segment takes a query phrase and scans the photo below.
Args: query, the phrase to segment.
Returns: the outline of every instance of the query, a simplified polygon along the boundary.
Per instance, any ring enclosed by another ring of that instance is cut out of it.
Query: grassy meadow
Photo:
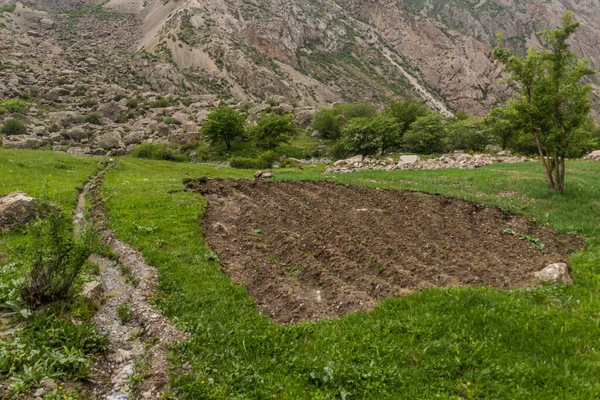
[[[384,301],[375,311],[281,327],[260,314],[243,287],[235,285],[221,270],[218,260],[204,242],[201,220],[206,204],[204,197],[184,191],[183,179],[203,176],[241,178],[251,178],[254,171],[123,157],[106,176],[102,192],[106,202],[110,224],[116,235],[142,252],[148,263],[159,269],[159,290],[154,302],[175,324],[190,333],[189,341],[170,350],[173,397],[188,399],[591,399],[600,397],[600,188],[600,163],[574,161],[567,164],[567,190],[562,197],[547,191],[540,164],[494,165],[475,170],[362,172],[345,175],[325,175],[321,166],[276,171],[276,180],[330,180],[345,184],[433,192],[494,205],[537,219],[561,232],[576,233],[586,238],[587,249],[572,256],[573,286],[541,286],[533,290],[505,291],[483,287],[422,290],[409,296]],[[37,196],[45,194],[65,207],[73,206],[78,188],[96,170],[99,159],[70,157],[47,152],[0,151],[0,193],[20,189]]]

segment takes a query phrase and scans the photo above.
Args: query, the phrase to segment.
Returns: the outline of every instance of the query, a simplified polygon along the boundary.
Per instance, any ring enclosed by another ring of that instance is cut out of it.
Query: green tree
[[[502,150],[506,150],[507,148],[512,147],[517,137],[518,131],[517,127],[514,121],[517,119],[513,109],[507,108],[495,108],[485,117],[485,123],[489,130],[490,134],[497,142],[501,146]]]
[[[490,130],[485,124],[483,120],[479,118],[466,116],[466,118],[455,120],[447,126],[448,138],[448,145],[451,150],[480,151],[484,150],[486,146],[490,143]]]
[[[228,152],[231,149],[233,140],[243,135],[245,131],[245,118],[243,115],[229,107],[225,106],[221,106],[209,114],[206,121],[201,130],[202,134],[210,138],[212,144],[222,141],[226,144]]]
[[[358,153],[364,156],[376,153],[382,146],[382,136],[374,127],[369,118],[363,117],[359,117],[353,119],[343,128],[341,142],[345,149],[349,152],[354,154]]]
[[[503,63],[511,74],[511,79],[519,85],[519,93],[514,96],[508,106],[514,110],[520,129],[532,135],[535,141],[539,157],[544,167],[548,187],[560,193],[564,193],[565,171],[565,158],[579,153],[583,147],[588,146],[591,138],[588,130],[584,129],[590,118],[589,114],[591,108],[589,98],[591,87],[582,83],[583,78],[594,73],[586,59],[579,59],[576,53],[570,50],[568,40],[579,26],[572,13],[568,12],[562,17],[562,26],[552,31],[543,31],[539,33],[545,43],[542,49],[531,48],[525,57],[516,56],[504,47],[503,35],[498,35],[499,46],[494,49],[494,57]]]
[[[336,139],[340,137],[341,131],[341,124],[338,118],[334,113],[333,109],[324,108],[320,108],[315,114],[313,118],[312,125],[313,129],[319,132],[322,137],[330,139]]]
[[[361,103],[343,103],[335,105],[333,108],[322,108],[317,111],[313,118],[312,127],[320,133],[324,138],[333,139],[339,138],[342,132],[343,126],[355,118],[367,118],[374,117],[378,112],[371,103],[365,102]]]
[[[375,117],[370,119],[368,123],[370,126],[380,138],[381,142],[381,152],[383,153],[391,147],[399,145],[402,137],[402,124],[400,123],[394,118],[386,114],[380,114]]]
[[[402,125],[402,130],[401,135],[403,135],[418,118],[426,115],[430,111],[427,107],[411,100],[404,100],[406,101],[399,102],[393,101],[386,109],[385,113],[393,118]]]
[[[255,141],[257,147],[264,150],[275,150],[280,144],[289,142],[290,136],[296,133],[297,129],[293,115],[290,114],[285,116],[273,115],[268,116],[259,121],[257,125],[251,129],[251,136]]]
[[[404,149],[411,152],[426,154],[439,153],[445,150],[444,140],[447,134],[442,116],[435,112],[430,111],[426,115],[419,117],[411,124],[411,128],[406,132],[403,138]]]

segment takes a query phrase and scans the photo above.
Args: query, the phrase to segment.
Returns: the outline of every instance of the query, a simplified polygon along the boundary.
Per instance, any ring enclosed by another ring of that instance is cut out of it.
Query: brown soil
[[[582,248],[584,242],[578,237],[557,235],[553,230],[521,217],[509,214],[497,208],[441,196],[408,191],[382,190],[320,182],[291,182],[277,183],[260,180],[209,180],[203,178],[186,182],[187,188],[204,194],[209,199],[203,227],[210,247],[216,251],[226,271],[236,283],[244,284],[263,312],[281,323],[295,322],[372,309],[383,299],[407,294],[422,288],[476,285],[484,285],[502,288],[524,288],[535,284],[533,273],[554,262],[567,262],[566,250]],[[544,245],[543,253],[523,236],[539,238]]]

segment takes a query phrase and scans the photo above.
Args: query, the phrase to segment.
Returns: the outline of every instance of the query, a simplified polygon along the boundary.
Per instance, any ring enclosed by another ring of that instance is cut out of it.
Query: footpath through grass
[[[205,245],[200,224],[206,201],[199,195],[183,192],[182,179],[192,176],[251,177],[250,171],[124,158],[108,175],[103,189],[111,225],[118,236],[141,251],[149,263],[159,268],[160,294],[155,303],[178,325],[192,334],[188,343],[172,351],[173,384],[182,398],[191,399],[331,399],[500,398],[507,399],[600,398],[600,279],[599,217],[600,207],[600,163],[569,163],[566,194],[561,198],[547,193],[538,164],[497,165],[479,170],[365,172],[328,178],[339,182],[385,188],[404,188],[429,191],[497,205],[535,217],[563,232],[576,232],[586,237],[589,249],[572,257],[575,285],[509,292],[486,288],[430,289],[402,298],[386,300],[373,312],[290,326],[279,326],[259,314],[250,296],[221,272],[217,257]],[[307,171],[288,170],[278,172],[278,179],[328,179],[318,171],[307,167]],[[180,366],[189,360],[194,372],[185,372]]]

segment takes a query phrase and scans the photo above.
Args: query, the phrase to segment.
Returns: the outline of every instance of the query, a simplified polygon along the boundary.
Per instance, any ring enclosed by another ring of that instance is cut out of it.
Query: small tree
[[[478,151],[482,151],[490,142],[490,130],[481,119],[473,117],[468,117],[464,119],[458,119],[451,123],[447,126],[448,136],[448,145],[450,149],[455,150]]]
[[[222,140],[226,144],[228,152],[231,149],[231,144],[234,139],[243,135],[245,131],[245,119],[243,115],[229,107],[222,106],[209,114],[206,121],[202,127],[201,132],[211,140],[213,144]]]
[[[312,123],[312,127],[324,138],[331,139],[336,139],[340,137],[341,131],[341,124],[338,118],[338,116],[334,115],[333,109],[321,108],[314,115]]]
[[[297,132],[297,128],[294,121],[293,115],[280,116],[276,115],[272,115],[264,118],[254,127],[251,130],[251,136],[255,141],[257,147],[264,150],[275,150],[280,144],[289,142],[291,136]]]
[[[417,118],[415,122],[411,124],[411,128],[406,133],[403,138],[404,149],[416,153],[427,154],[443,152],[445,148],[444,143],[444,139],[446,136],[446,130],[442,116],[435,112],[429,112],[425,115]]]
[[[426,115],[430,111],[427,107],[411,100],[404,100],[406,101],[398,102],[394,101],[386,109],[385,113],[393,118],[402,125],[402,130],[401,134],[403,135],[418,118]]]
[[[369,118],[358,117],[352,120],[343,128],[341,141],[345,149],[349,152],[354,154],[358,153],[364,156],[376,153],[382,146],[382,135],[374,129],[374,126]]]
[[[512,146],[517,138],[518,131],[515,122],[517,118],[512,109],[508,108],[494,108],[485,118],[485,123],[489,130],[490,134],[501,147],[504,151],[510,146]]]
[[[581,84],[583,78],[595,72],[589,68],[587,59],[580,60],[575,52],[571,51],[567,41],[579,26],[572,13],[568,12],[562,17],[562,27],[550,32],[544,31],[538,33],[544,41],[544,49],[531,48],[525,57],[516,56],[504,47],[503,35],[498,34],[499,47],[494,48],[494,57],[506,66],[507,71],[511,73],[511,79],[519,85],[519,93],[514,97],[509,105],[514,111],[521,130],[530,134],[535,140],[539,157],[544,167],[548,187],[560,193],[564,193],[565,171],[565,158],[578,152],[589,143],[591,137],[584,127],[588,123],[591,106],[588,96],[592,86]]]

